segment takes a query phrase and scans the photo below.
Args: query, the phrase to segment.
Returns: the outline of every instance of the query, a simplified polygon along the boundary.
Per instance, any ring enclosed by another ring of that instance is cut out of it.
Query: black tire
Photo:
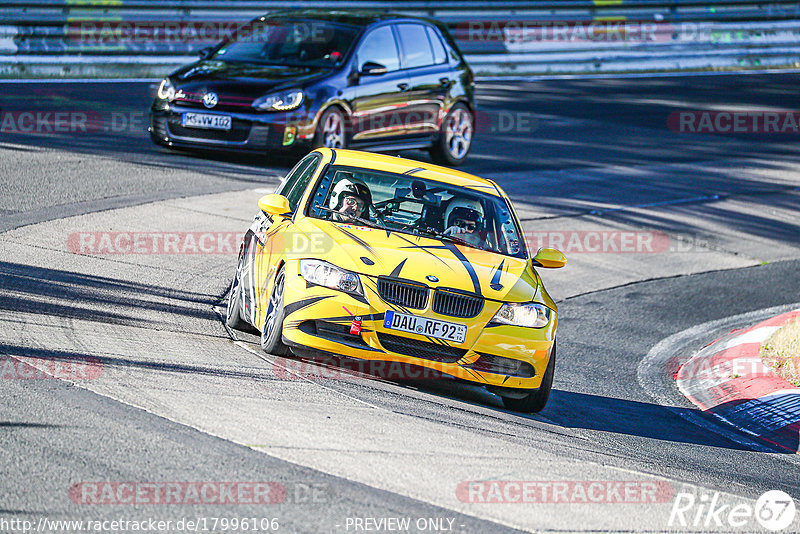
[[[556,356],[556,347],[554,343],[550,358],[541,385],[538,389],[529,391],[528,395],[522,398],[502,397],[503,403],[506,408],[515,411],[526,413],[537,413],[543,410],[547,404],[552,387]]]
[[[337,106],[332,106],[325,110],[320,119],[316,130],[313,144],[313,148],[325,147],[332,148],[347,148],[348,144],[348,123],[345,115]]]
[[[241,316],[241,286],[240,281],[241,255],[239,265],[230,287],[226,313],[226,323],[229,328],[256,335],[259,335],[259,331]]]
[[[438,138],[429,151],[433,161],[438,164],[448,166],[457,166],[464,162],[471,148],[474,135],[474,120],[473,116],[464,104],[457,103],[449,112],[442,122]]]
[[[284,305],[285,271],[282,266],[276,276],[272,291],[268,303],[268,307],[261,333],[261,346],[264,351],[273,355],[282,356],[288,354],[288,348],[282,341],[282,328],[285,315]]]

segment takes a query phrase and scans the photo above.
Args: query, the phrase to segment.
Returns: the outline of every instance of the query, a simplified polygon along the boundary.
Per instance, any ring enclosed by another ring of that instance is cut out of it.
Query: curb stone
[[[792,453],[800,453],[800,390],[762,363],[760,356],[761,345],[779,328],[800,316],[799,309],[773,317],[746,329],[737,330],[708,344],[679,368],[675,374],[676,385],[683,395],[702,410],[750,435],[757,437]]]

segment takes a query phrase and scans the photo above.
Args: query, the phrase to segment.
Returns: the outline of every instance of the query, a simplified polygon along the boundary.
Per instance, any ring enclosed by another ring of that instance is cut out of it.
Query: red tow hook
[[[356,316],[351,323],[350,332],[351,335],[360,335],[361,331],[361,329],[362,321],[360,316]]]

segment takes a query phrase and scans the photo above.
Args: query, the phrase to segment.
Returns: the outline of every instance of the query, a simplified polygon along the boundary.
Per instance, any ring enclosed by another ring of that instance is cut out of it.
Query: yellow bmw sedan
[[[228,297],[227,324],[232,328],[260,334],[262,349],[274,355],[324,353],[364,360],[394,362],[418,366],[481,385],[500,396],[507,409],[538,413],[547,403],[553,379],[556,353],[557,309],[535,268],[559,268],[567,262],[562,252],[543,248],[531,256],[513,207],[506,194],[493,181],[435,165],[400,158],[350,150],[321,148],[310,153],[292,169],[274,194],[261,197],[258,212],[241,245],[237,269]]]

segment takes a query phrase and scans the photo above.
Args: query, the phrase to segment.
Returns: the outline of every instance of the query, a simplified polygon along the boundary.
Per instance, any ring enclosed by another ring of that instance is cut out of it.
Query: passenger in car
[[[363,180],[355,177],[350,172],[338,171],[336,177],[336,182],[333,188],[329,203],[329,208],[333,210],[331,219],[338,222],[351,222],[353,217],[368,218],[368,212],[369,208],[372,204],[372,197],[370,189]]]
[[[449,235],[466,242],[473,246],[480,248],[486,248],[487,244],[485,240],[481,235],[484,225],[483,208],[477,200],[455,197],[451,199],[445,212],[445,225],[447,228],[444,232],[445,235]]]

